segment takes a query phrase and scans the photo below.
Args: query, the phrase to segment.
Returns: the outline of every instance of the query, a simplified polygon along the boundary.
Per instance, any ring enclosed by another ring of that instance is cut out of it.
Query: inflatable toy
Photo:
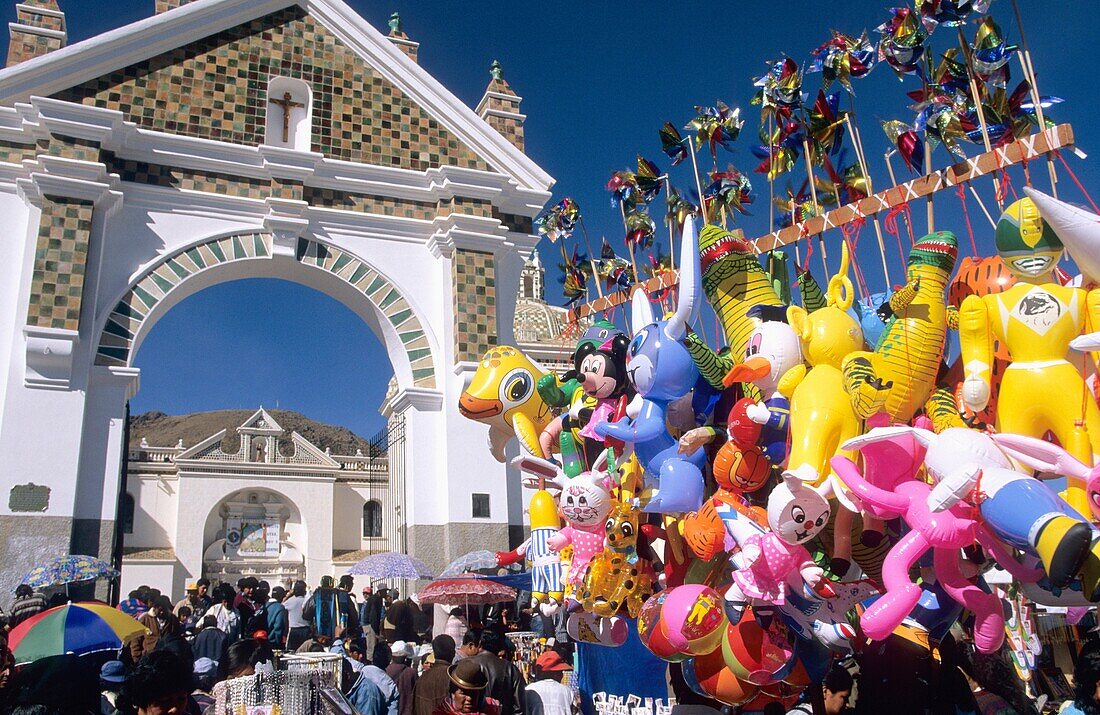
[[[684,660],[683,673],[685,681],[696,693],[712,698],[728,705],[737,705],[753,699],[759,693],[759,686],[747,682],[738,678],[726,665],[722,649],[720,648],[711,653]]]
[[[722,606],[722,598],[716,591],[704,585],[693,584],[678,586],[667,591],[661,612],[661,626],[669,643],[680,653],[693,656],[702,655],[712,652],[720,646],[727,622]]]
[[[1100,217],[1093,213],[1069,204],[1047,195],[1031,187],[1024,187],[1024,192],[1037,206],[1046,223],[1050,225],[1070,254],[1081,271],[1086,284],[1100,285]]]
[[[701,470],[706,456],[701,451],[687,457],[679,453],[677,441],[669,434],[666,422],[669,404],[690,392],[700,374],[682,342],[696,310],[698,283],[695,247],[696,240],[694,223],[689,220],[684,226],[682,243],[681,284],[675,313],[667,320],[654,321],[652,307],[644,291],[635,291],[632,304],[632,324],[634,336],[628,351],[627,368],[632,383],[641,399],[637,415],[614,422],[601,422],[593,429],[598,436],[617,439],[631,446],[644,468],[647,484],[657,483],[658,489],[645,506],[646,511],[664,513],[688,512],[698,509],[702,502],[704,484]]]
[[[536,382],[547,373],[515,347],[498,346],[487,351],[479,364],[470,384],[460,395],[458,408],[463,416],[489,425],[490,429],[488,436],[490,451],[499,462],[505,462],[505,446],[514,435],[526,451],[539,457],[546,457],[539,442],[539,435],[553,417],[550,408],[535,388]]]
[[[739,568],[733,572],[733,582],[725,594],[727,615],[731,623],[737,623],[747,603],[783,605],[788,587],[801,590],[803,582],[814,588],[823,581],[823,570],[815,564],[804,544],[818,534],[829,519],[830,507],[826,497],[789,472],[784,474],[784,481],[776,486],[769,496],[767,514],[771,531],[765,532],[747,518],[725,522],[731,536],[740,548]]]
[[[640,640],[653,654],[662,659],[671,662],[680,662],[689,657],[670,641],[663,623],[663,608],[672,589],[661,592],[651,597],[644,603],[639,615],[637,624]]]
[[[641,557],[639,541],[643,538],[640,523],[641,512],[630,502],[621,502],[616,504],[609,514],[605,524],[606,546],[589,561],[579,599],[584,610],[608,619],[624,608],[632,618],[637,617],[644,603],[652,594],[656,585],[656,575],[649,559]]]
[[[925,552],[932,548],[937,579],[954,600],[964,605],[975,614],[974,639],[979,650],[988,654],[998,649],[1004,639],[1004,616],[999,600],[966,580],[959,565],[959,550],[977,540],[977,523],[968,517],[961,504],[935,513],[927,504],[931,488],[923,482],[907,481],[895,486],[892,492],[875,487],[865,479],[851,460],[844,456],[832,459],[833,468],[844,483],[855,492],[861,501],[888,515],[902,516],[911,530],[890,551],[883,566],[884,595],[868,608],[861,618],[862,630],[872,639],[881,640],[890,634],[904,619],[919,601],[921,588],[910,581],[909,572]]]
[[[782,304],[779,297],[750,245],[741,238],[739,232],[731,232],[714,225],[705,225],[699,237],[699,253],[702,288],[722,327],[725,343],[731,350],[726,354],[716,353],[700,341],[693,344],[689,342],[689,347],[703,377],[716,388],[721,389],[723,379],[732,366],[736,357],[744,354],[748,337],[757,324],[748,314],[754,306],[773,306]]]
[[[758,325],[749,336],[743,361],[733,366],[724,379],[724,384],[728,386],[736,382],[750,383],[756,386],[763,396],[763,402],[753,402],[744,406],[746,418],[761,426],[756,441],[771,462],[779,467],[785,466],[789,433],[790,401],[779,386],[784,377],[803,364],[799,337],[788,324],[775,321],[765,321]],[[741,450],[753,446],[734,439],[735,428],[731,427],[731,442],[736,441]]]
[[[924,237],[912,246],[908,259],[907,284],[891,297],[887,305],[891,314],[874,352],[855,352],[847,356],[841,367],[847,389],[858,416],[864,419],[884,410],[893,422],[908,422],[917,410],[924,406],[934,387],[943,352],[947,328],[945,292],[957,255],[957,239],[951,232],[938,232]]]
[[[783,622],[777,618],[770,618],[766,627],[760,624],[750,609],[741,621],[727,625],[721,644],[721,650],[725,664],[738,679],[760,686],[767,685],[782,680],[793,669],[796,658],[796,644]]]
[[[512,460],[512,465],[538,482],[552,484],[561,490],[559,500],[560,510],[568,525],[549,537],[546,541],[551,552],[558,552],[567,546],[572,546],[573,556],[565,583],[567,590],[572,591],[581,584],[591,558],[603,550],[605,534],[605,520],[611,508],[610,497],[607,485],[607,474],[600,470],[606,466],[604,460],[600,460],[592,471],[583,472],[570,479],[555,463],[528,455],[522,455]]]
[[[528,563],[532,577],[532,601],[537,604],[552,603],[560,603],[564,594],[561,563],[559,557],[549,546],[549,540],[560,528],[557,507],[552,495],[544,489],[540,489],[532,496],[529,507],[531,535],[521,548]]]
[[[1100,452],[1100,410],[1090,394],[1078,367],[1067,359],[1071,340],[1080,336],[1086,325],[1100,325],[1100,290],[1087,291],[1060,285],[1052,275],[1063,250],[1062,244],[1029,197],[1011,204],[998,222],[995,237],[1000,256],[1019,282],[1004,292],[983,297],[970,296],[961,305],[959,323],[962,357],[965,373],[962,395],[967,407],[978,412],[986,406],[991,394],[992,339],[1003,341],[1012,357],[1001,384],[996,413],[996,431],[1040,437],[1048,432],[1081,462],[1092,464],[1094,453]],[[1084,515],[1089,508],[1081,481],[1070,476],[1066,493],[1068,503]],[[1037,399],[1038,395],[1064,397]]]

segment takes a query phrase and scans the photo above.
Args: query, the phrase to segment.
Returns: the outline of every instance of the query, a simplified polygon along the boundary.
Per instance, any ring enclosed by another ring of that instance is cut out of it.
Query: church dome
[[[553,343],[562,339],[562,335],[568,325],[566,309],[550,305],[546,302],[527,299],[518,299],[516,306],[514,324],[515,337],[518,342],[527,343]]]

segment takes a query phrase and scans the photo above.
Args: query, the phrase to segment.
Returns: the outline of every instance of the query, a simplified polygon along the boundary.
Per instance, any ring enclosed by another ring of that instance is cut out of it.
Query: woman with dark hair
[[[243,639],[231,645],[227,652],[224,670],[228,678],[235,678],[253,675],[256,671],[256,666],[262,663],[271,661],[273,654],[269,646],[257,639]]]
[[[1061,715],[1100,715],[1100,648],[1092,643],[1084,647],[1079,655],[1074,672],[1074,699],[1060,710]]]
[[[305,581],[299,580],[293,583],[290,593],[282,603],[286,610],[288,627],[289,627],[286,650],[292,652],[296,651],[310,636],[310,625],[303,617],[303,610],[306,602],[307,586]]]
[[[470,658],[458,662],[448,668],[449,682],[449,694],[434,711],[432,715],[500,715],[500,703],[487,696],[488,679],[481,667]]]
[[[189,697],[192,689],[192,670],[174,654],[165,650],[152,653],[139,662],[122,687],[117,702],[120,715],[185,715],[188,710]]]

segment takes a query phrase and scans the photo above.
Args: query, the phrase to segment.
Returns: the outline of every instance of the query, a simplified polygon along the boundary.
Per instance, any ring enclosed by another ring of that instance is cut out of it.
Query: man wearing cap
[[[483,670],[470,658],[451,665],[447,670],[449,680],[447,697],[437,706],[432,715],[501,715],[501,706],[499,702],[487,695],[488,680]]]
[[[449,694],[449,667],[454,661],[456,646],[454,639],[450,635],[442,634],[431,640],[431,666],[418,678],[414,691],[414,715],[431,715]]]
[[[547,650],[536,659],[533,670],[534,682],[527,685],[525,695],[528,715],[572,715],[575,696],[573,690],[561,682],[562,676],[568,671],[572,670],[572,666],[564,660],[556,650]]]
[[[391,646],[391,662],[385,669],[386,673],[397,684],[399,695],[399,715],[412,715],[414,702],[414,691],[417,680],[416,670],[409,665],[413,652],[412,646],[405,641],[397,640]]]
[[[127,678],[126,666],[120,660],[112,660],[104,663],[100,668],[99,677],[101,696],[101,715],[114,715],[118,712],[116,705],[117,698],[123,684]]]
[[[199,594],[199,587],[197,582],[193,581],[188,581],[185,589],[186,593],[185,598],[176,603],[174,609],[174,614],[179,618],[181,608],[186,607],[191,608],[192,616],[197,620],[201,619],[205,611],[202,601]]]
[[[195,660],[193,669],[195,688],[191,695],[191,699],[199,708],[199,712],[203,712],[208,707],[214,704],[215,700],[212,695],[213,686],[218,680],[218,674],[219,662],[206,657],[200,657]]]

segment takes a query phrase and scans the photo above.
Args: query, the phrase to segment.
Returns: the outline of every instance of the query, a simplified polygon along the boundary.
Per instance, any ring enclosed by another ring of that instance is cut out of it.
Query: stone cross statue
[[[306,106],[302,103],[292,101],[292,96],[290,92],[284,92],[282,99],[269,99],[270,102],[279,106],[283,109],[282,134],[282,140],[285,144],[289,142],[289,122],[290,112],[293,107],[302,107]]]
[[[391,35],[398,35],[402,34],[402,21],[398,12],[393,12],[390,17],[388,24]]]

